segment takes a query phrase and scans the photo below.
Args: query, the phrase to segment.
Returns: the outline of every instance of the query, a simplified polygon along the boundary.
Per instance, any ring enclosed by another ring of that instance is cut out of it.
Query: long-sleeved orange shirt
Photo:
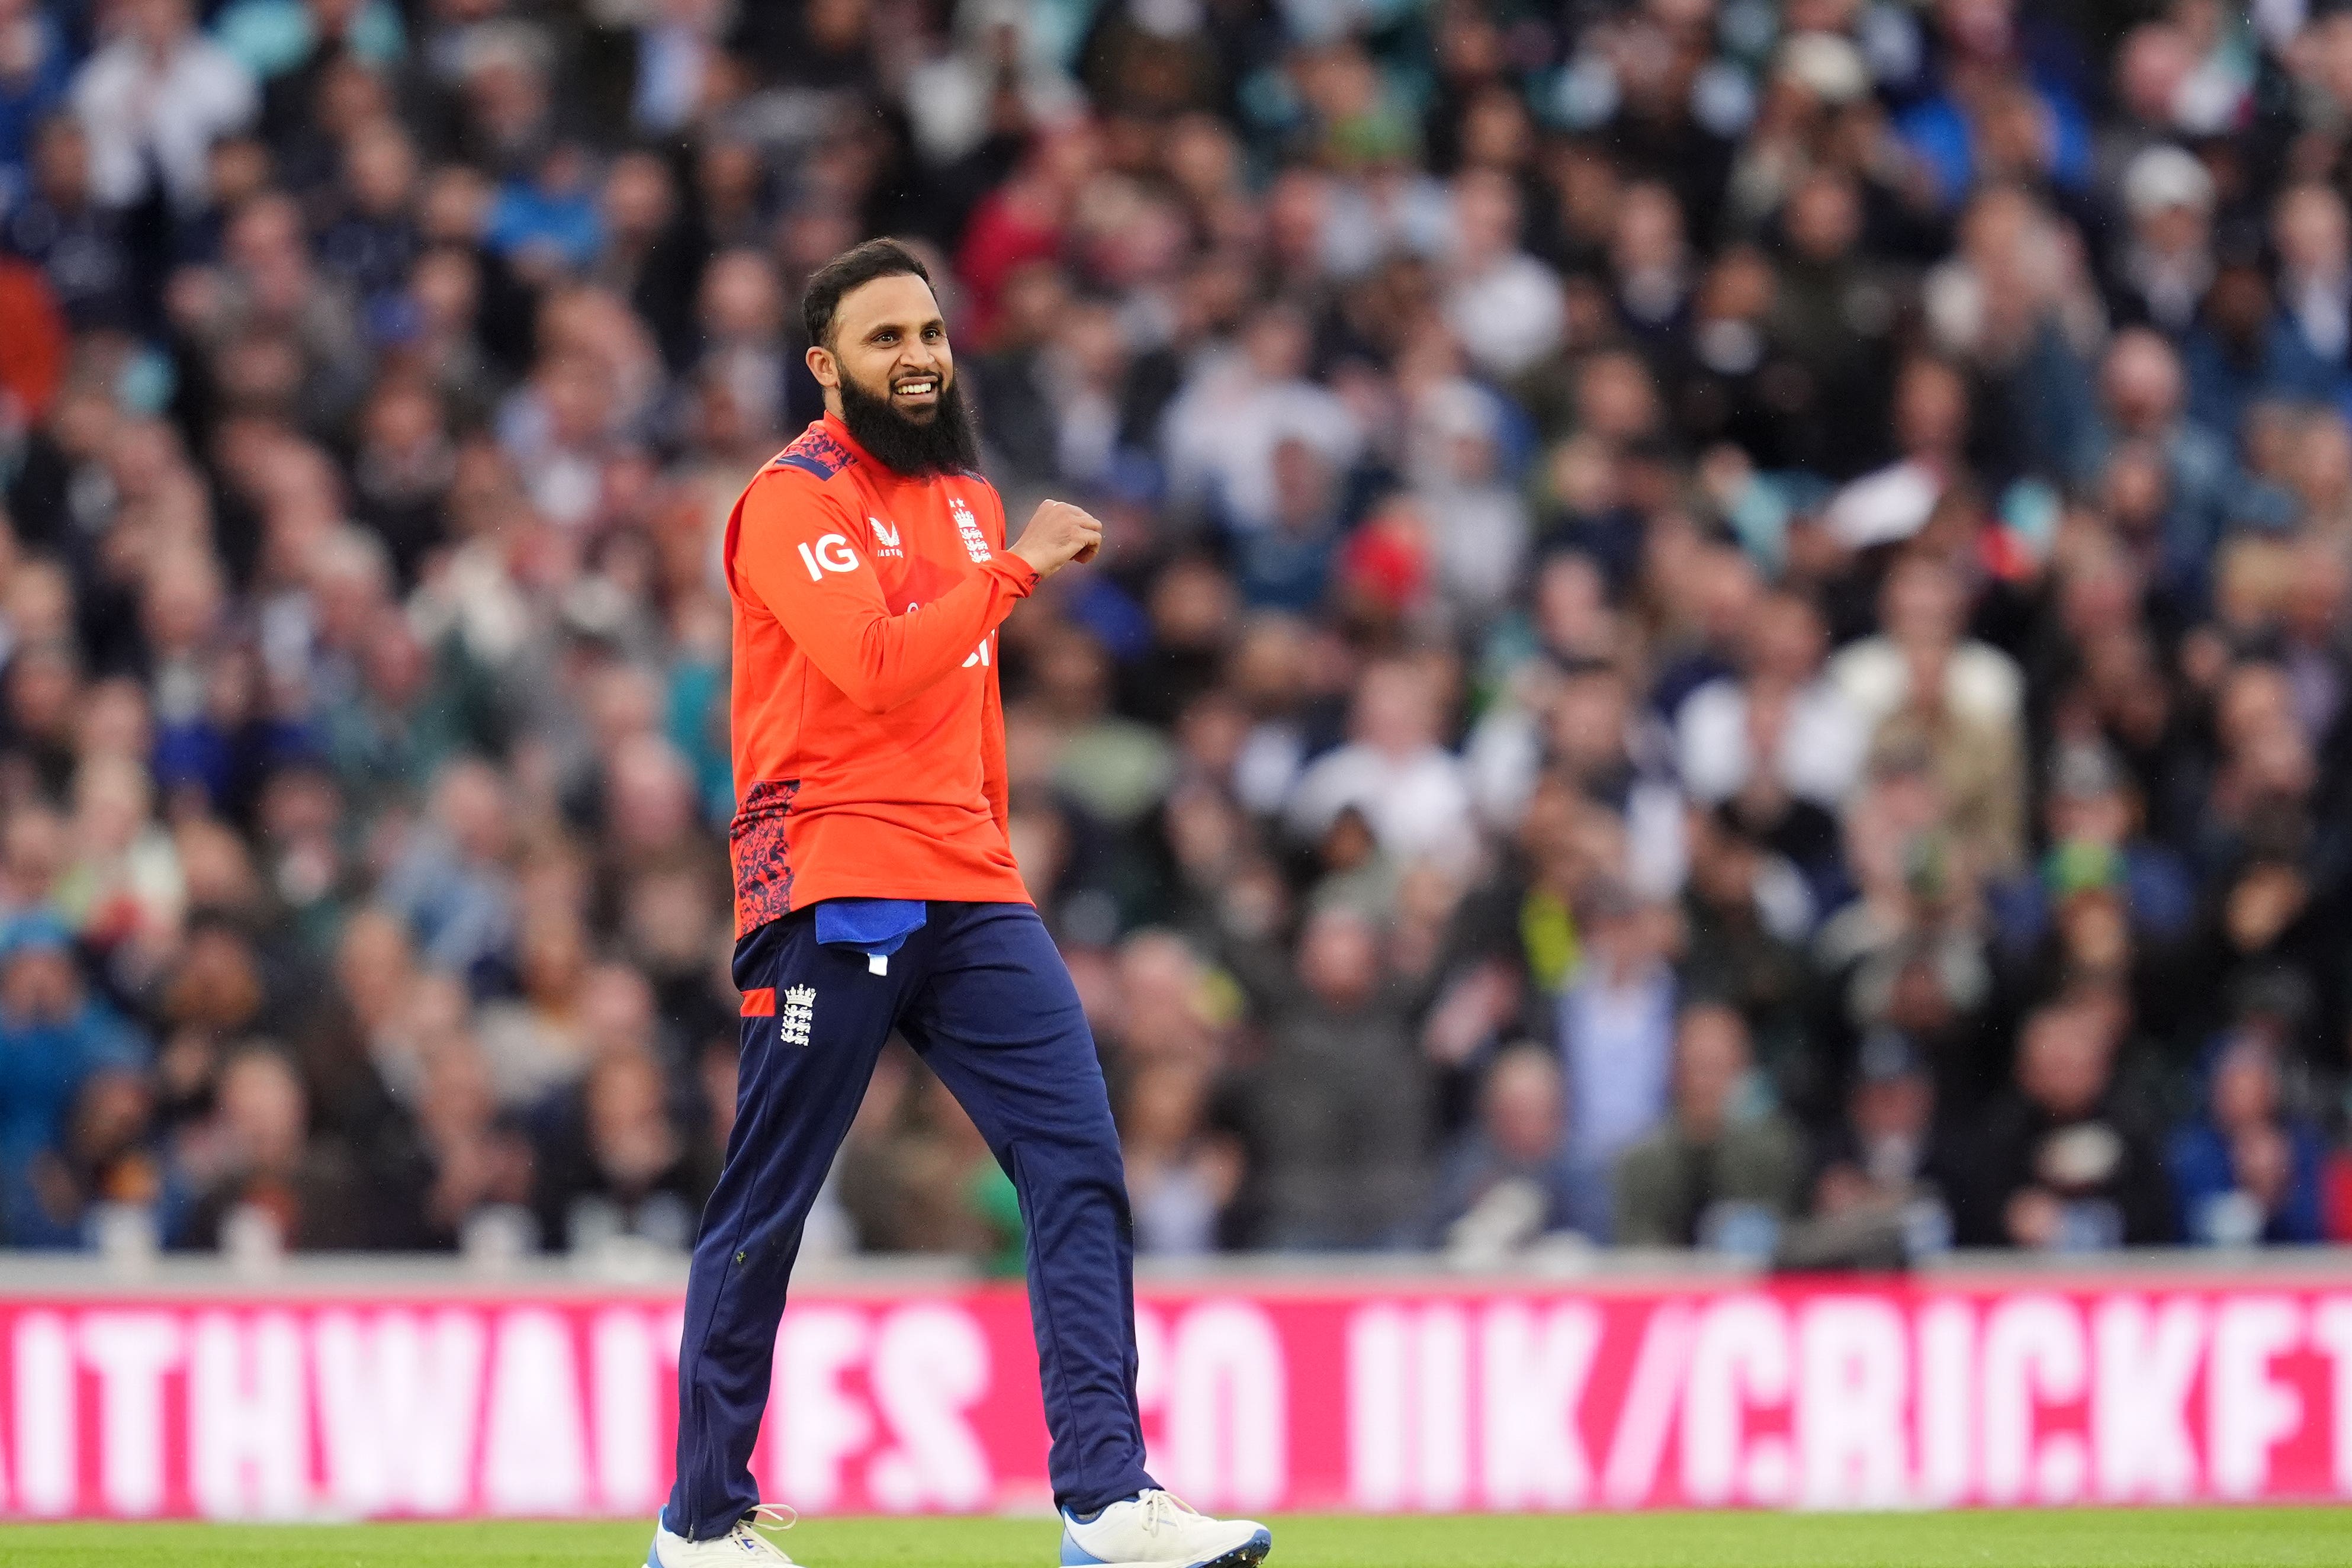
[[[793,910],[835,897],[1029,902],[1008,841],[1003,726],[996,666],[996,627],[1038,581],[1034,568],[1006,551],[1003,504],[991,484],[974,474],[911,480],[880,467],[831,415],[811,426],[755,477],[735,506],[726,531],[723,559],[733,607],[731,744],[738,806],[730,834],[738,936]]]

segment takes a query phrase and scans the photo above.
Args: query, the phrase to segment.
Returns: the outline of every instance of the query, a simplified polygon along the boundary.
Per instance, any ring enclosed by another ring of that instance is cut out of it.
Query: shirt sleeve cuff
[[[992,559],[991,565],[1016,596],[1025,598],[1032,594],[1042,579],[1036,569],[1024,559],[1008,552]]]

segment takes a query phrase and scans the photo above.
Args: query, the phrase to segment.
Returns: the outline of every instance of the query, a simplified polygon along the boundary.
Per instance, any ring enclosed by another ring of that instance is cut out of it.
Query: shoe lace
[[[1150,1489],[1140,1495],[1141,1525],[1147,1534],[1156,1534],[1163,1525],[1175,1525],[1178,1514],[1188,1514],[1195,1511],[1172,1493],[1163,1489]]]
[[[758,1504],[737,1523],[736,1529],[772,1547],[775,1544],[765,1532],[771,1530],[781,1532],[792,1529],[797,1520],[797,1511],[787,1505],[762,1502]]]

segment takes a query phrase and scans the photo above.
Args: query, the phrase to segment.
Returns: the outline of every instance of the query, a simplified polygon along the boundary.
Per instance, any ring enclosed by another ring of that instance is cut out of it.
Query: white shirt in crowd
[[[2023,677],[2013,658],[1982,641],[1965,640],[1953,649],[1946,665],[1944,702],[1951,713],[1969,721],[2005,726],[2016,726],[2021,714]],[[1893,639],[1881,635],[1855,642],[1831,658],[1827,676],[1852,706],[1869,734],[1907,701],[1911,679],[1908,661]]]
[[[1512,253],[1476,272],[1457,279],[1443,305],[1446,321],[1479,368],[1506,378],[1515,376],[1548,355],[1558,346],[1565,328],[1566,302],[1559,279],[1552,269],[1525,253]]]
[[[1665,1114],[1670,1100],[1675,994],[1672,971],[1661,962],[1647,964],[1622,977],[1612,977],[1605,963],[1588,961],[1583,972],[1560,996],[1559,1016],[1571,1122],[1569,1142],[1572,1158],[1582,1167],[1606,1171],[1627,1147],[1648,1134]]]
[[[1214,360],[1194,376],[1169,411],[1163,430],[1172,487],[1180,495],[1208,495],[1221,500],[1233,523],[1244,529],[1260,528],[1271,521],[1275,511],[1274,453],[1285,440],[1300,439],[1338,472],[1352,464],[1362,446],[1362,433],[1348,406],[1329,390],[1307,381],[1264,382],[1253,374],[1245,359],[1237,353]]]
[[[73,84],[72,102],[89,137],[92,185],[100,202],[111,205],[130,205],[148,195],[151,165],[159,170],[173,205],[185,212],[201,207],[208,189],[208,151],[215,141],[247,125],[257,112],[259,94],[243,64],[199,33],[184,35],[167,58],[158,61],[131,37],[118,37],[93,54]]]
[[[1832,809],[1843,801],[1855,782],[1867,754],[1870,734],[1858,711],[1838,687],[1824,679],[1811,682],[1794,696],[1769,766],[1781,785],[1797,796]],[[1713,805],[1738,795],[1750,782],[1759,761],[1752,754],[1748,695],[1743,682],[1725,677],[1705,684],[1685,700],[1675,717],[1677,767],[1684,788],[1695,801]]]
[[[1317,838],[1350,805],[1360,811],[1381,850],[1401,862],[1433,857],[1465,863],[1477,850],[1472,800],[1460,762],[1444,748],[1433,744],[1400,756],[1361,742],[1350,742],[1329,751],[1307,766],[1290,797],[1286,816],[1294,833]]]

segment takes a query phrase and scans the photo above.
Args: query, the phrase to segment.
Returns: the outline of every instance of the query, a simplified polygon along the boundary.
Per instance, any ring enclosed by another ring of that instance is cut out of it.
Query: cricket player
[[[1101,525],[1076,506],[1046,500],[1009,548],[1002,498],[974,469],[978,448],[926,268],[899,244],[874,239],[838,256],[810,279],[803,302],[810,365],[827,411],[752,479],[726,526],[723,560],[733,607],[731,730],[738,809],[730,836],[737,913],[733,974],[742,996],[738,1119],[693,1256],[679,1357],[677,1478],[646,1568],[730,1568],[792,1561],[753,1525],[764,1517],[748,1465],[766,1403],[780,1317],[803,1223],[893,1028],[901,1032],[965,1108],[1014,1184],[1028,1237],[1028,1280],[1065,1563],[1234,1568],[1263,1561],[1272,1539],[1260,1524],[1204,1518],[1157,1487],[1146,1469],[1135,1387],[1131,1226],[1119,1147],[1092,1037],[1071,980],[1029,898],[1010,847],[996,629],[1041,581],[1097,548]]]

